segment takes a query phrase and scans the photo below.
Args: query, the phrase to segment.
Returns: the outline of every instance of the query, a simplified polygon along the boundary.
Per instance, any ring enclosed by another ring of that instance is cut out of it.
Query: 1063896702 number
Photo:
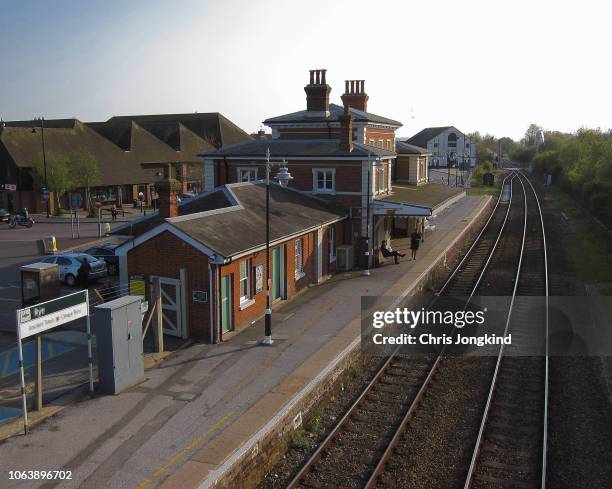
[[[63,480],[72,480],[72,470],[9,470],[9,480],[54,480],[58,479]]]

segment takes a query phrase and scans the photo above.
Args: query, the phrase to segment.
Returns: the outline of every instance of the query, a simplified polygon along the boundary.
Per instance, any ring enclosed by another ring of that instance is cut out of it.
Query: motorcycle
[[[27,228],[31,228],[34,223],[34,221],[31,217],[27,216],[27,217],[21,214],[11,215],[9,219],[9,227],[12,229],[16,227],[17,225],[22,226]]]

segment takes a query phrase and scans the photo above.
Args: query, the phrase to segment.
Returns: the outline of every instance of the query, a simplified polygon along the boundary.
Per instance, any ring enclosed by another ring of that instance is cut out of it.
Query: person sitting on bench
[[[395,264],[399,264],[399,258],[405,256],[405,254],[403,254],[397,251],[391,249],[391,247],[387,245],[387,241],[383,240],[381,244],[381,250],[383,257],[394,257]]]

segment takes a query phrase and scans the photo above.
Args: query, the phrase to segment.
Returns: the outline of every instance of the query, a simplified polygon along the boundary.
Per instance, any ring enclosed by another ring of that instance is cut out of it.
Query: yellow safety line
[[[190,451],[197,447],[212,433],[228,421],[233,415],[234,411],[231,411],[226,415],[214,424],[204,433],[195,439],[187,446],[181,450],[159,469],[154,473],[151,479],[144,479],[137,485],[135,489],[142,489],[152,483],[152,479],[159,478],[162,475],[171,467],[174,465]]]

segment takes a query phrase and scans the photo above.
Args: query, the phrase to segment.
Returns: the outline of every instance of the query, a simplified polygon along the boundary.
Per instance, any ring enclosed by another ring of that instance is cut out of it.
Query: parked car
[[[105,261],[84,253],[65,253],[42,259],[43,263],[58,263],[60,279],[69,286],[75,285],[77,279],[78,271],[84,259],[88,259],[91,269],[89,273],[89,279],[94,281],[107,275],[107,267]]]
[[[83,252],[94,257],[105,261],[109,275],[119,275],[119,258],[115,254],[115,250],[118,245],[116,244],[103,244],[98,246],[90,248]]]
[[[8,222],[10,217],[10,213],[4,209],[2,208],[0,208],[0,222]]]

